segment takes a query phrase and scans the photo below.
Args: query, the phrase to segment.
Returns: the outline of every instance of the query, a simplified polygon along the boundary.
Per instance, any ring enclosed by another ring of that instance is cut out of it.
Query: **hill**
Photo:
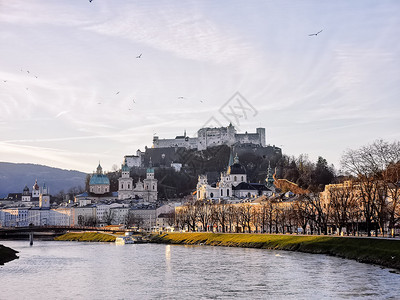
[[[39,186],[42,186],[44,182],[49,188],[51,194],[54,195],[63,189],[66,193],[70,189],[76,187],[85,187],[85,179],[87,174],[85,173],[73,170],[67,170],[34,164],[22,163],[14,163],[0,162],[0,198],[4,198],[9,193],[22,193],[23,190],[26,184],[31,191],[36,179],[38,180]]]

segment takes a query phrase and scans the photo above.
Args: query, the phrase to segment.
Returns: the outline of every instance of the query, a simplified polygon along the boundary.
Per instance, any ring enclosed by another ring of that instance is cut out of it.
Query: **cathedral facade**
[[[121,171],[121,176],[118,180],[118,199],[122,200],[127,199],[138,198],[142,198],[146,202],[157,202],[157,180],[154,176],[154,170],[150,160],[150,165],[146,172],[146,178],[142,181],[140,180],[134,184],[133,178],[130,177],[130,169],[127,164],[126,159],[122,166]]]

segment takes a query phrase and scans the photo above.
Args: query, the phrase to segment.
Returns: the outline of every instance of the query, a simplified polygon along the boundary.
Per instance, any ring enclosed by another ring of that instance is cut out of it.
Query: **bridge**
[[[78,226],[58,226],[47,225],[43,226],[38,226],[16,227],[0,227],[0,239],[4,239],[23,238],[28,237],[31,235],[39,237],[53,237],[61,235],[73,231],[80,232],[84,231],[88,232],[107,232],[111,233],[132,232],[132,229],[123,229],[117,226],[107,227],[100,227]]]

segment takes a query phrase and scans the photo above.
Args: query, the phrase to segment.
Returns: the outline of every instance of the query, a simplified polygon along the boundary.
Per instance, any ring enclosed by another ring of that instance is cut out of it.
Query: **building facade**
[[[241,144],[249,144],[258,145],[264,147],[266,146],[266,135],[265,128],[257,128],[255,133],[250,133],[246,132],[243,134],[238,133],[231,123],[227,127],[209,128],[210,127],[198,129],[197,136],[192,138],[187,136],[185,131],[184,135],[175,137],[175,139],[161,139],[157,136],[154,136],[153,141],[153,148],[161,148],[182,147],[188,149],[204,150],[210,147],[225,145],[231,146],[238,143]]]
[[[231,152],[230,162],[226,172],[221,172],[220,179],[216,184],[209,184],[206,175],[201,175],[199,176],[196,190],[197,200],[211,199],[214,200],[227,200],[234,203],[237,200],[247,198],[254,198],[262,195],[269,196],[273,194],[273,184],[270,184],[270,167],[268,170],[267,184],[256,184],[247,182],[247,177],[245,168],[239,163],[239,159],[237,154],[233,160]]]
[[[146,177],[142,182],[140,179],[134,184],[133,178],[130,177],[130,168],[127,163],[126,159],[122,166],[121,171],[121,176],[118,180],[119,184],[118,193],[118,199],[120,200],[138,198],[142,198],[144,202],[148,202],[152,203],[157,201],[157,184],[157,180],[154,176],[154,169],[150,160],[149,167],[146,171]]]

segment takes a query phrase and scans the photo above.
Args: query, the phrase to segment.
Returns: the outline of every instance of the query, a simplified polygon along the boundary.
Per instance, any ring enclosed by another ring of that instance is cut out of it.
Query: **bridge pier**
[[[29,238],[30,246],[34,245],[33,244],[33,232],[30,232],[29,234]]]

